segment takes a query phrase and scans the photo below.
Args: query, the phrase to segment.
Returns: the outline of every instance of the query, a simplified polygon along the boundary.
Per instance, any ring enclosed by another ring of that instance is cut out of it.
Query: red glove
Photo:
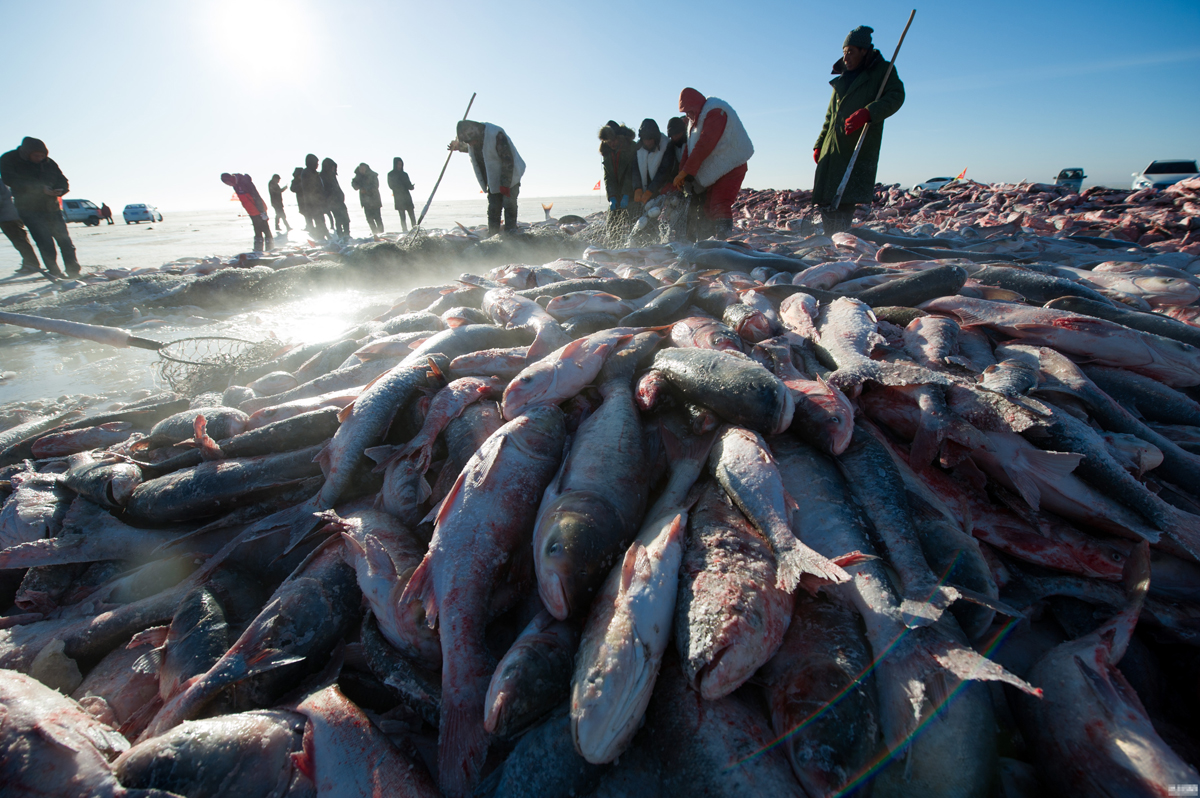
[[[819,148],[813,148],[813,155],[814,163],[819,164],[819,152],[820,152]]]
[[[853,113],[845,120],[844,127],[844,131],[846,135],[851,135],[857,131],[871,120],[870,112],[864,108]]]
[[[511,196],[511,192],[509,187],[505,186],[500,186],[499,193],[506,197]]]

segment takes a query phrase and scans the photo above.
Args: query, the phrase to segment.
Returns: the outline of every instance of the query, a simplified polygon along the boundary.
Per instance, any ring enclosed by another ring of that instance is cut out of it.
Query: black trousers
[[[384,228],[381,216],[381,207],[368,207],[364,206],[363,210],[372,233],[376,235],[384,232]]]
[[[23,213],[21,218],[38,248],[41,254],[43,263],[51,274],[59,273],[55,243],[61,251],[64,265],[69,273],[78,273],[80,269],[76,256],[76,251],[60,211],[48,213]]]
[[[856,205],[844,203],[835,209],[822,208],[820,212],[825,236],[838,232],[846,232],[851,228]]]
[[[22,258],[22,268],[39,268],[39,262],[27,235],[25,227],[20,220],[14,220],[0,222],[0,228],[8,238]]]
[[[287,219],[283,206],[273,206],[275,213],[275,229],[278,233],[281,220],[287,227],[287,229],[290,233],[291,226]]]
[[[415,213],[412,208],[398,208],[395,209],[398,211],[403,231],[407,232],[409,228],[409,220],[411,220],[412,227],[415,228],[417,224]]]
[[[325,222],[323,213],[311,214],[306,213],[305,216],[308,230],[319,235],[323,239],[329,238],[329,232]]]
[[[489,235],[494,235],[500,232],[501,213],[503,210],[504,224],[504,230],[513,232],[517,227],[517,221],[519,184],[511,187],[509,197],[499,193],[489,193],[487,214]]]
[[[273,238],[268,220],[266,214],[260,215],[251,215],[251,219],[254,231],[254,251],[270,251],[273,247]]]
[[[335,224],[336,232],[338,236],[349,236],[349,221],[348,210],[345,204],[343,203],[331,209]]]

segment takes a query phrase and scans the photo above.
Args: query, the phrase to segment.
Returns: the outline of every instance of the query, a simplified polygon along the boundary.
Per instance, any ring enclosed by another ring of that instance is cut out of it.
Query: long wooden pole
[[[839,206],[864,141],[870,123],[868,122],[861,128],[859,138],[844,175],[840,183],[830,210],[836,210]],[[889,79],[892,72],[896,58],[915,15],[915,9],[913,9],[904,28],[877,94],[875,101],[879,100]]]
[[[420,225],[428,211],[434,197],[447,168],[451,157],[454,153],[454,150],[450,150],[438,178],[417,222],[414,228],[414,232]],[[463,118],[464,122],[469,115],[472,106],[477,93],[473,93]]]

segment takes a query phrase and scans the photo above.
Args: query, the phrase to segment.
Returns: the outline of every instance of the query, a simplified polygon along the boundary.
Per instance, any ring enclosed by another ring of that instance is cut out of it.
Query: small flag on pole
[[[594,192],[600,190],[602,181],[598,181],[596,185],[593,188]]]
[[[967,168],[963,168],[965,169],[954,179],[959,180],[960,180],[964,178],[967,172]]]

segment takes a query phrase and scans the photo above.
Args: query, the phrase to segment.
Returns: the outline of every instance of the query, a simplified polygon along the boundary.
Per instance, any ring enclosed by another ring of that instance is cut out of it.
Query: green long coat
[[[814,182],[813,203],[828,206],[833,200],[854,150],[860,131],[848,137],[844,132],[844,120],[856,111],[865,107],[871,113],[871,122],[842,200],[842,205],[872,202],[883,131],[883,120],[895,113],[903,104],[905,97],[903,84],[894,69],[888,79],[887,86],[879,100],[875,100],[889,63],[877,49],[867,56],[865,64],[852,79],[840,74],[843,67],[841,60],[834,66],[839,75],[830,81],[833,91],[823,125],[815,146],[821,152]]]

